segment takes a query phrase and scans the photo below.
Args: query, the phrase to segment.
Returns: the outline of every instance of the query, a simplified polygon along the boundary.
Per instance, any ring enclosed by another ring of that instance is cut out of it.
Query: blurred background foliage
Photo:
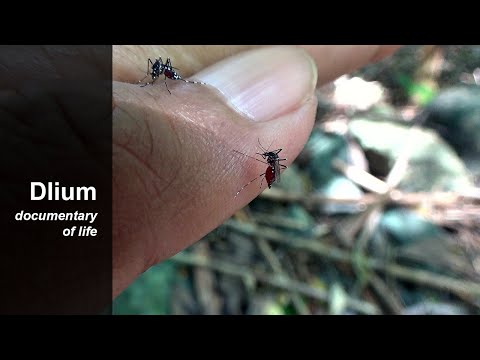
[[[113,302],[114,314],[464,314],[480,314],[480,46],[451,46],[405,46],[392,57],[340,78],[318,90],[319,103],[315,128],[301,155],[282,175],[282,182],[262,194],[224,224],[197,243],[171,259],[153,267],[142,275]]]

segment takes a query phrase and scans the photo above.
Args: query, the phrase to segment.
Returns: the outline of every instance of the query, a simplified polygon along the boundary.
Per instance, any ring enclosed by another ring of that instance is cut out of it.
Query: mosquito
[[[280,170],[288,167],[279,162],[287,160],[287,158],[280,158],[279,154],[283,149],[281,148],[276,150],[270,151],[262,146],[258,138],[258,142],[263,153],[255,153],[262,157],[264,161],[240,152],[236,150],[233,150],[240,154],[248,157],[255,160],[268,165],[266,171],[250,181],[246,184],[236,193],[235,197],[237,197],[241,191],[245,188],[250,184],[255,181],[259,178],[264,176],[269,189],[274,182],[280,183]],[[260,188],[263,184],[263,177],[260,186]],[[269,149],[271,145],[270,143]]]
[[[160,75],[164,75],[164,82],[167,89],[170,94],[172,94],[168,87],[167,78],[173,80],[179,80],[183,81],[187,83],[208,85],[203,82],[186,80],[179,75],[176,70],[180,70],[172,66],[171,59],[167,57],[167,60],[164,64],[161,57],[157,58],[154,62],[149,58],[147,62],[147,71],[145,77],[138,82],[141,83],[150,75],[153,80],[140,86],[143,87],[152,84],[158,79]]]

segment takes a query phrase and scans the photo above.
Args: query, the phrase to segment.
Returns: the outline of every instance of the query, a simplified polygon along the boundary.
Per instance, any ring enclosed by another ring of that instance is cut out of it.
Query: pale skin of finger
[[[318,84],[321,85],[333,80],[342,75],[350,72],[366,64],[378,61],[391,54],[398,49],[397,45],[392,46],[380,45],[343,45],[339,46],[323,45],[305,45],[301,47],[304,47],[316,61],[318,69]],[[324,72],[320,69],[326,69]]]
[[[165,62],[167,57],[174,59],[173,66],[178,67],[180,75],[187,77],[224,58],[238,53],[263,46],[256,45],[133,45],[113,46],[113,80],[133,83],[143,78],[146,74],[148,58],[154,59],[160,57]],[[400,47],[397,45],[299,45],[307,50],[316,62],[319,69],[318,85],[323,84],[366,64],[380,60],[396,51]]]

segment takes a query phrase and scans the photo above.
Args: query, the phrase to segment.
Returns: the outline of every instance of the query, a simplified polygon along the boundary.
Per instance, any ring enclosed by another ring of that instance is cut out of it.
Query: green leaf
[[[435,96],[437,92],[433,87],[427,84],[423,83],[415,83],[410,77],[406,76],[408,75],[400,74],[397,79],[401,86],[411,99],[420,105],[425,105],[429,103]]]

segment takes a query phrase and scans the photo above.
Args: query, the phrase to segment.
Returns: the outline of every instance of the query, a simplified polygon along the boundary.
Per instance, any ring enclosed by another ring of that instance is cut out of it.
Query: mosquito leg
[[[266,178],[262,177],[261,184],[260,185],[260,189],[261,189],[263,185],[263,180]]]
[[[172,66],[170,58],[167,58],[167,62],[164,64],[166,68],[167,67],[168,67],[172,69],[180,70],[181,69]],[[160,60],[161,64],[163,64],[161,60],[161,57]]]
[[[165,75],[164,82],[166,87],[169,93],[171,94],[171,92],[168,87],[167,82],[167,78]]]
[[[142,78],[142,79],[138,81],[138,83],[142,83],[150,74],[148,74],[143,77],[145,78]]]
[[[236,198],[240,192],[250,184],[259,178],[265,175],[265,173],[264,173],[260,175],[250,181],[239,190],[236,194],[234,198]]]
[[[148,82],[146,83],[140,86],[140,87],[144,87],[151,84],[152,86],[153,84],[157,79],[156,77],[155,79],[152,80],[154,81]]]
[[[153,68],[153,64],[150,58],[147,61],[147,68],[146,75],[140,80],[137,82],[142,83],[150,74],[151,76],[150,69],[150,64],[151,64]]]
[[[192,81],[184,79],[180,77],[179,76],[179,80],[181,80],[187,83],[197,84],[208,85],[204,82],[196,81]]]
[[[257,138],[259,145],[262,150],[262,151],[267,152],[268,150],[263,147],[261,143],[259,138]]]
[[[261,163],[269,165],[268,163],[253,157],[240,152],[236,150],[232,150],[240,154],[255,160],[261,162]]]

